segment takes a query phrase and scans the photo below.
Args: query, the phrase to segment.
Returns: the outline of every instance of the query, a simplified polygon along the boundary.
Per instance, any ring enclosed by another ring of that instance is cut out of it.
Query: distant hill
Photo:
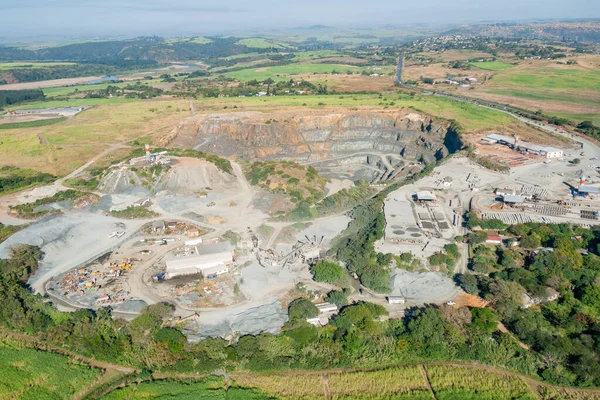
[[[147,60],[155,62],[195,60],[213,58],[247,53],[251,47],[244,45],[236,44],[241,38],[231,37],[213,37],[209,43],[199,43],[193,40],[169,41],[159,37],[142,37],[129,40],[116,40],[97,42],[87,42],[30,50],[13,47],[0,47],[0,61],[55,61],[53,60],[93,63],[114,64],[125,63],[133,61]],[[251,49],[258,52],[269,50],[263,48]]]
[[[516,38],[545,40],[589,42],[600,43],[600,21],[584,21],[582,22],[555,22],[533,23],[500,23],[464,26],[446,31],[441,35],[455,35],[460,34],[465,35]]]

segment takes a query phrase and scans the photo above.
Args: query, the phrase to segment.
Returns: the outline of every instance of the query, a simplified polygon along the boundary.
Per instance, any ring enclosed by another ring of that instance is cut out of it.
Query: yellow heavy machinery
[[[121,263],[118,263],[118,264],[114,262],[110,263],[110,268],[113,268],[118,269],[122,271],[128,271],[132,269],[133,262],[134,260],[130,258],[123,258]]]
[[[132,269],[132,264],[130,263],[121,263],[123,264],[119,264],[118,268],[122,271],[128,271]]]

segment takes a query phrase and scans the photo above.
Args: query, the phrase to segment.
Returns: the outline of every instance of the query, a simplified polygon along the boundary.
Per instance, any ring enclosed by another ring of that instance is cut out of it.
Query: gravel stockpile
[[[238,332],[242,335],[254,335],[264,332],[275,334],[279,333],[282,327],[288,319],[287,313],[278,300],[273,299],[259,305],[233,308],[228,310],[219,310],[207,312],[201,312],[198,320],[189,324],[184,331],[188,336],[189,340],[194,341],[209,337],[226,337],[230,335],[234,332]]]
[[[392,296],[402,296],[412,303],[421,304],[446,302],[456,296],[461,290],[456,286],[452,280],[442,273],[431,272],[421,273],[411,272],[401,269],[396,269],[392,272],[391,285]]]

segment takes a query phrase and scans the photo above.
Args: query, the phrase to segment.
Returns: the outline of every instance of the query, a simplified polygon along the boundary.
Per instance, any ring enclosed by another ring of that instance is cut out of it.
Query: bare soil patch
[[[36,121],[40,120],[53,119],[60,117],[58,114],[54,115],[8,115],[0,119],[0,125],[3,124],[17,123],[26,122]]]
[[[367,63],[367,60],[353,57],[328,57],[324,58],[309,60],[301,63],[304,64],[313,64],[326,63],[333,62],[343,64],[363,64]]]
[[[326,83],[329,89],[340,92],[354,92],[361,91],[378,92],[388,90],[393,90],[394,86],[394,78],[390,76],[382,76],[374,77],[359,75],[349,75],[342,74],[338,75],[327,75],[327,79],[320,79],[320,76],[311,75],[303,78],[308,78],[312,77],[314,79],[309,79],[312,83],[321,82]]]
[[[0,90],[19,90],[41,88],[59,87],[62,86],[74,85],[88,82],[102,78],[101,76],[94,76],[90,77],[69,78],[52,80],[32,82],[16,83],[12,84],[0,85]]]
[[[595,114],[600,113],[600,107],[589,106],[562,101],[542,100],[537,100],[507,95],[496,94],[478,90],[470,90],[466,95],[490,101],[509,105],[530,110],[542,110],[546,112],[582,114]],[[595,92],[595,99],[593,94],[579,91],[578,96],[584,99],[597,100],[598,94]],[[571,91],[571,95],[574,93]]]

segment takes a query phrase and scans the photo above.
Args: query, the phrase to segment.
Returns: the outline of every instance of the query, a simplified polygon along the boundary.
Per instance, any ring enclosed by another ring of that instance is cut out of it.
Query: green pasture
[[[529,72],[516,71],[496,74],[493,78],[490,87],[501,89],[504,88],[511,88],[520,89],[524,91],[531,89],[573,89],[596,90],[600,91],[600,69],[590,70],[586,70],[573,68],[567,69],[542,69]]]
[[[251,48],[278,48],[280,49],[285,47],[273,41],[262,38],[246,38],[238,41],[236,44],[245,46]]]
[[[473,62],[470,64],[481,69],[493,71],[499,71],[508,69],[514,67],[514,65],[509,63],[503,62]]]
[[[0,341],[0,398],[30,399],[34,400],[47,399],[63,399],[70,398],[93,383],[103,373],[101,371],[73,361],[64,356],[47,352],[13,346]]]
[[[24,62],[4,62],[0,63],[0,70],[8,70],[18,68],[42,68],[59,66],[72,65],[77,64],[72,62],[45,62],[28,61]]]
[[[256,80],[261,81],[270,78],[276,81],[284,81],[289,79],[292,75],[313,74],[331,74],[334,70],[341,74],[351,70],[354,73],[359,73],[367,68],[344,64],[289,64],[269,67],[257,68],[252,68],[226,73],[226,76],[243,81]],[[394,67],[385,67],[381,70],[373,71],[379,73],[385,73],[391,71]]]

